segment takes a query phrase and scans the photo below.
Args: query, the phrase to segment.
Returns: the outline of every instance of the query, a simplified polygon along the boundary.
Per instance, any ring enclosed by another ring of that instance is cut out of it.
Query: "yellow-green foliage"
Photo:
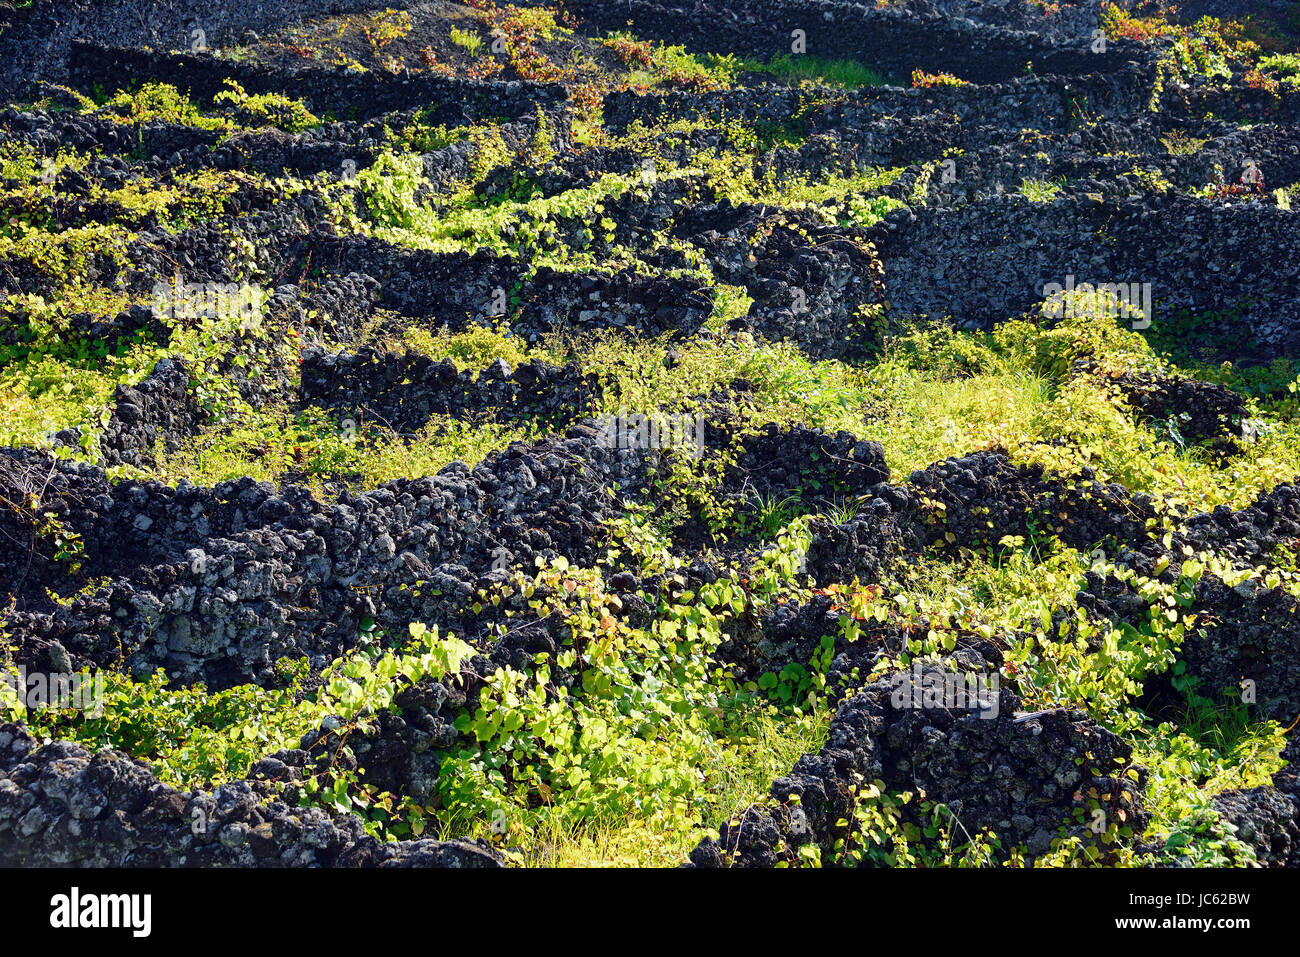
[[[492,329],[473,325],[468,330],[453,334],[444,329],[434,332],[422,327],[408,328],[401,343],[412,350],[436,359],[450,359],[460,371],[484,369],[497,359],[503,359],[513,367],[535,358],[553,358],[539,350],[528,350],[519,340]]]
[[[227,79],[225,83],[230,89],[219,92],[214,98],[215,104],[230,103],[242,125],[275,126],[290,132],[299,132],[319,125],[319,119],[309,111],[302,101],[277,93],[265,93],[250,95],[235,80]]]
[[[478,55],[483,45],[483,38],[476,32],[455,27],[451,27],[450,38],[456,45],[465,49],[472,55]]]
[[[1035,202],[1051,202],[1056,196],[1062,187],[1061,183],[1037,179],[1025,179],[1021,184],[1018,190],[1020,194]]]
[[[811,659],[740,679],[718,652],[725,635],[752,628],[776,604],[833,596],[841,638],[860,641],[867,618],[895,624],[908,639],[870,667],[877,678],[977,633],[1003,651],[1002,675],[1029,708],[1078,707],[1135,746],[1135,761],[1148,768],[1149,847],[1115,853],[1119,864],[1251,864],[1254,855],[1219,823],[1210,801],[1225,790],[1263,785],[1279,765],[1283,729],[1232,703],[1200,697],[1177,669],[1180,643],[1210,624],[1195,613],[1191,590],[1208,573],[1233,586],[1248,579],[1300,596],[1300,561],[1288,545],[1249,568],[1190,550],[1169,560],[1170,575],[1147,581],[1092,547],[1067,548],[1049,526],[977,544],[949,535],[870,582],[812,582],[798,570],[812,539],[815,516],[843,523],[864,506],[852,495],[724,496],[719,489],[740,437],[765,423],[842,430],[880,441],[894,482],[938,460],[994,446],[1078,485],[1082,470],[1152,496],[1157,539],[1192,511],[1242,504],[1300,473],[1300,363],[1282,356],[1264,367],[1204,366],[1179,358],[1180,326],[1164,318],[1143,336],[1119,320],[1055,318],[1047,304],[979,333],[900,316],[885,302],[860,305],[851,361],[815,360],[795,345],[728,331],[754,304],[746,286],[721,282],[704,250],[665,229],[624,229],[643,210],[675,202],[757,204],[773,222],[869,227],[894,208],[928,201],[942,157],[909,168],[863,169],[854,155],[827,155],[823,174],[777,173],[772,150],[809,144],[815,112],[845,97],[821,81],[853,86],[878,80],[865,65],[783,58],[764,64],[700,55],[616,33],[599,53],[628,69],[610,72],[576,46],[562,68],[524,43],[584,44],[549,8],[483,5],[474,28],[452,30],[453,42],[479,57],[488,25],[503,26],[512,68],[571,82],[578,108],[575,142],[646,162],[557,188],[554,121],[542,114],[530,143],[508,142],[499,122],[436,125],[429,110],[404,117],[372,164],[355,175],[270,179],[250,171],[172,170],[106,187],[92,181],[89,200],[112,210],[111,222],[55,220],[60,172],[87,169],[93,157],[65,148],[48,158],[17,142],[0,143],[1,260],[37,274],[41,287],[0,303],[0,444],[50,445],[49,433],[74,425],[86,430],[82,448],[59,453],[93,460],[115,387],[144,377],[164,350],[141,333],[110,349],[75,332],[69,315],[110,319],[133,304],[134,287],[109,281],[145,222],[178,230],[211,223],[228,247],[230,272],[255,283],[314,282],[316,262],[301,275],[271,276],[231,220],[231,195],[283,202],[305,193],[324,198],[337,231],[438,253],[488,252],[517,261],[503,314],[489,326],[439,330],[380,307],[333,349],[369,345],[449,360],[470,373],[495,362],[578,362],[603,388],[596,413],[694,411],[701,399],[731,404],[731,443],[698,460],[671,453],[659,460],[643,502],[620,501],[594,541],[596,560],[580,568],[564,557],[514,570],[448,614],[484,617],[490,640],[510,630],[522,601],[530,614],[565,622],[555,650],[485,674],[455,721],[461,737],[438,757],[437,795],[427,804],[379,791],[339,764],[310,775],[300,802],[356,815],[380,838],[470,835],[517,847],[523,864],[677,864],[700,838],[767,794],[772,781],[824,742],[831,715],[825,694],[835,635],[825,635]],[[211,415],[204,429],[148,467],[116,467],[109,474],[212,485],[235,478],[306,482],[318,495],[434,473],[455,460],[472,465],[513,441],[539,439],[543,425],[436,416],[415,436],[293,405],[282,392],[250,403],[225,370],[246,374],[245,390],[292,377],[301,342],[327,334],[331,317],[308,313],[306,329],[287,315],[177,323],[165,351],[188,363],[193,399]],[[128,750],[181,789],[240,778],[254,761],[338,717],[340,747],[417,680],[455,681],[470,646],[414,623],[408,635],[380,635],[365,621],[354,654],[331,665],[317,684],[301,662],[279,662],[280,690],[248,685],[217,693],[111,674],[103,716],[19,712],[7,696],[0,707],[42,734]],[[711,336],[649,338],[620,331],[559,330],[532,343],[512,333],[529,279],[540,267],[687,280],[712,297]],[[980,867],[993,863],[997,834],[974,832],[927,796],[864,780],[831,854],[805,849],[796,862]],[[1182,371],[1247,392],[1259,436],[1245,454],[1222,456],[1183,440],[1175,423],[1144,420],[1111,384],[1119,374]],[[770,123],[726,115],[634,123],[618,136],[600,123],[600,93],[630,87],[721,88],[752,68],[801,84],[792,115]],[[228,134],[267,124],[298,133],[320,122],[300,100],[226,84],[212,117],[166,83],[115,94],[98,110],[128,125],[162,121]],[[1106,8],[1111,35],[1170,37],[1165,73],[1217,77],[1251,51],[1249,38],[1208,18],[1188,29]],[[668,579],[701,555],[722,572],[698,591],[647,590],[651,614],[629,614],[606,581],[624,567]],[[414,28],[408,11],[387,10],[346,21],[390,70]],[[1076,601],[1089,572],[1126,579],[1138,600],[1122,622],[1094,619]],[[38,528],[62,547],[68,586],[49,598],[65,605],[108,586],[82,577],[69,533],[52,518]],[[1181,711],[1150,718],[1133,705],[1151,675],[1167,673],[1186,698]],[[422,155],[453,146],[469,160],[459,179],[432,185]],[[1123,158],[1132,187],[1162,193],[1174,188],[1161,168]],[[1060,841],[1038,864],[1092,865],[1098,852],[1080,841]],[[1037,203],[1057,199],[1065,180],[1025,179],[1018,192]],[[1295,82],[1293,56],[1260,59],[1267,80]],[[1169,155],[1192,155],[1205,141],[1174,132],[1162,139]]]
[[[136,92],[120,91],[113,96],[104,104],[104,110],[110,115],[132,124],[158,120],[212,130],[224,130],[230,127],[229,122],[221,118],[202,115],[198,107],[170,84],[150,81],[144,83]]]
[[[408,476],[433,474],[451,462],[460,461],[473,465],[490,451],[532,436],[529,430],[490,423],[475,425],[435,416],[419,434],[407,441],[388,430],[361,421],[355,430],[314,410],[297,415],[279,407],[245,411],[224,427],[211,429],[168,456],[153,473],[172,483],[186,476],[195,483],[212,484],[249,475],[260,481],[274,481],[288,470],[304,473],[306,483],[323,494],[325,481],[337,476],[369,486]]]

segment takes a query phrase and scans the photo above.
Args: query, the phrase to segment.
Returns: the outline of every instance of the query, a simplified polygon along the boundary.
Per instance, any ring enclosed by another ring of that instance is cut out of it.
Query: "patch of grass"
[[[273,483],[289,472],[303,475],[302,481],[320,495],[326,495],[325,482],[337,478],[367,487],[404,477],[433,474],[456,460],[473,466],[487,454],[514,441],[536,438],[530,430],[491,423],[473,424],[435,415],[419,434],[406,439],[379,425],[361,421],[351,425],[314,409],[295,415],[282,407],[246,411],[222,427],[211,428],[162,459],[160,465],[146,474],[173,483],[183,477],[200,484],[210,485],[244,476]]]
[[[7,446],[26,446],[49,447],[52,433],[74,426],[99,426],[117,381],[105,372],[78,368],[48,356],[11,366],[0,373],[0,442]]]
[[[481,52],[483,45],[483,39],[477,32],[456,27],[452,27],[450,31],[450,38],[453,43],[468,51],[472,56],[476,56]]]
[[[801,755],[818,751],[825,742],[831,713],[823,707],[792,715],[784,714],[770,705],[732,706],[727,712],[726,728],[709,749],[709,758],[702,768],[701,791],[708,795],[698,823],[685,821],[661,812],[639,815],[620,821],[570,829],[552,825],[530,832],[523,846],[523,862],[530,867],[674,867],[680,864],[707,830],[716,828],[750,805],[766,798],[773,780],[787,773]]]
[[[888,81],[884,74],[859,61],[843,59],[829,59],[806,55],[781,54],[765,62],[752,59],[717,58],[717,62],[724,65],[732,76],[741,71],[750,71],[768,74],[774,78],[792,85],[826,86],[851,89],[883,85]]]
[[[1186,716],[1186,723],[1147,725],[1133,733],[1134,759],[1150,771],[1145,795],[1154,819],[1147,833],[1160,845],[1146,865],[1197,864],[1201,866],[1240,866],[1254,862],[1254,853],[1242,843],[1210,807],[1211,798],[1226,791],[1268,785],[1281,763],[1279,755],[1285,741],[1281,729],[1273,722],[1251,724],[1244,722],[1235,710],[1227,717],[1233,731],[1229,737],[1215,727],[1225,714],[1214,709],[1195,709]]]

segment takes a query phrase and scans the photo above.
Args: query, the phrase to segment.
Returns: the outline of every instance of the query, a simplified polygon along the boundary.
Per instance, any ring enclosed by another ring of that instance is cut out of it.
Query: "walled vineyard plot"
[[[345,3],[37,3],[0,11],[0,864],[37,866],[482,867],[608,864],[731,866],[1295,866],[1300,863],[1300,787],[1291,729],[1300,713],[1300,219],[1300,25],[1272,5],[1205,4],[795,0]]]

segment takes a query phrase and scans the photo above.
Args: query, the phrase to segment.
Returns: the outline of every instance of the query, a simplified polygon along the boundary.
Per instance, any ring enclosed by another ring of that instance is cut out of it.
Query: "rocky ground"
[[[1300,22],[1285,3],[930,0],[788,0],[197,4],[168,0],[35,1],[0,9],[0,782],[0,864],[32,866],[1294,866],[1300,863],[1300,803],[1290,731],[1300,713],[1300,225]]]

